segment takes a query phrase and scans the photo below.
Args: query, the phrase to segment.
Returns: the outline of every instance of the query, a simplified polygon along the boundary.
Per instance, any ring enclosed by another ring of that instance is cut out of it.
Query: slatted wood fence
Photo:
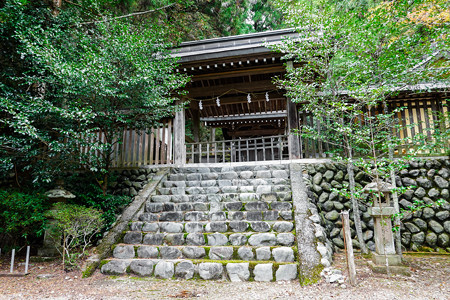
[[[260,161],[279,160],[288,159],[288,145],[287,136],[283,135],[277,136],[269,136],[244,139],[238,139],[222,141],[215,141],[196,143],[187,143],[186,145],[187,163],[212,163],[235,162]]]
[[[159,125],[146,130],[125,129],[121,138],[121,142],[113,141],[114,145],[113,150],[111,167],[115,168],[136,167],[143,165],[155,165],[168,164],[172,163],[173,157],[173,119],[169,119],[160,121]],[[106,141],[104,134],[100,132],[89,138],[88,142],[93,144],[99,142],[101,143]],[[92,150],[88,147],[82,147],[81,152],[87,154]],[[102,154],[98,151],[94,151],[89,155],[98,156]]]

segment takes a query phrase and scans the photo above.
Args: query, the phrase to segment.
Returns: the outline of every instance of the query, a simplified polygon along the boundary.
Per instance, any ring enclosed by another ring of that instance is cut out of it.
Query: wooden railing
[[[272,136],[243,139],[238,139],[221,141],[217,141],[194,143],[186,143],[186,155],[188,163],[212,163],[235,162],[260,161],[279,160],[289,159],[288,152],[288,145],[287,136],[283,135]]]

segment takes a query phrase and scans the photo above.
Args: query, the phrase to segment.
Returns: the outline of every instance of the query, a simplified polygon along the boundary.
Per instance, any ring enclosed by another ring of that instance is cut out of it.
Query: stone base
[[[402,261],[400,256],[396,254],[389,254],[391,255],[386,255],[387,257],[389,266],[400,266],[402,265]],[[372,258],[373,262],[375,265],[384,266],[386,265],[386,259],[385,255],[375,254],[377,253],[372,253]]]
[[[409,267],[405,266],[400,266],[396,265],[398,266],[389,266],[389,274],[403,275],[407,276],[411,276],[410,269]],[[388,274],[386,265],[375,265],[372,261],[368,261],[368,265],[371,270],[375,273],[386,274]]]

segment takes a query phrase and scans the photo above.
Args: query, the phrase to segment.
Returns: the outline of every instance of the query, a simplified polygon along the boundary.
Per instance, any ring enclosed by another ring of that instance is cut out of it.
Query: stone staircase
[[[294,219],[289,164],[276,165],[209,167],[193,167],[173,168],[146,202],[143,212],[129,224],[129,229],[124,235],[121,243],[114,246],[112,258],[102,261],[101,273],[114,275],[130,273],[142,276],[154,276],[160,278],[174,278],[229,279],[233,281],[253,280],[258,281],[291,280],[298,278],[298,255]]]

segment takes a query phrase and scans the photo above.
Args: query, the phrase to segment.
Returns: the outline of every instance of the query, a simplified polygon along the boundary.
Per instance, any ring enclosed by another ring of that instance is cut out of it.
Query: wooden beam
[[[231,134],[236,137],[240,137],[257,136],[266,136],[279,135],[283,134],[283,131],[285,130],[279,129],[258,129],[260,130],[255,130],[247,131],[249,130],[243,131],[229,131],[229,134]]]
[[[240,83],[235,83],[223,85],[212,86],[208,88],[194,88],[188,89],[188,97],[193,98],[197,98],[206,97],[210,98],[214,96],[216,97],[229,92],[233,92],[235,93],[240,92],[249,93],[254,92],[258,92],[270,90],[275,90],[276,86],[272,82],[272,80],[264,80],[260,81],[255,81],[250,84],[248,82]]]
[[[200,118],[200,121],[205,122],[212,122],[229,121],[248,120],[263,119],[284,118],[287,116],[286,111],[282,112],[280,112],[274,113],[270,112],[254,114],[244,115],[227,116],[215,117],[208,117]]]
[[[191,80],[194,81],[205,79],[217,79],[235,77],[239,77],[243,76],[263,74],[278,73],[283,73],[285,69],[281,64],[277,66],[265,67],[253,68],[249,68],[237,70],[225,71],[227,72],[210,73],[195,75],[193,75]]]

